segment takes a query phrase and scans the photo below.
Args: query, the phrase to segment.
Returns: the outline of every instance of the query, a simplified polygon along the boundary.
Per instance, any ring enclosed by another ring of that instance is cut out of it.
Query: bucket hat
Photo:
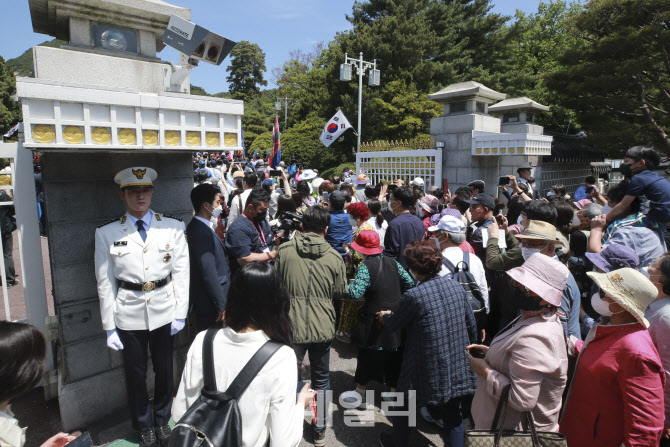
[[[368,183],[370,181],[367,175],[362,173],[361,172],[353,181],[354,183],[358,185],[364,185]]]
[[[637,269],[640,262],[638,256],[635,251],[625,245],[615,244],[609,244],[604,250],[598,253],[586,253],[587,258],[596,266],[605,272],[627,267]]]
[[[652,282],[641,273],[631,268],[622,268],[606,273],[587,272],[587,274],[606,295],[611,298],[630,313],[642,324],[648,328],[649,324],[648,320],[644,317],[645,310],[653,300],[657,298],[658,291]]]
[[[527,288],[535,293],[550,304],[557,307],[561,305],[564,290],[569,277],[569,270],[561,262],[540,253],[535,253],[526,260],[522,266],[514,268],[506,272],[510,277]]]
[[[303,179],[301,180],[309,180],[314,179],[317,175],[313,170],[309,169],[304,171],[303,171],[301,175],[299,176]]]
[[[351,247],[358,252],[362,254],[368,255],[372,255],[381,254],[383,250],[381,249],[380,244],[380,240],[379,235],[376,231],[372,230],[364,230],[359,233],[354,242],[351,243]]]

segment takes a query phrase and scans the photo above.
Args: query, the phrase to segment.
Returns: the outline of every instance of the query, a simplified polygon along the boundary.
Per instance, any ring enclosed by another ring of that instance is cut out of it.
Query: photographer
[[[594,190],[594,186],[596,183],[596,178],[593,176],[587,176],[585,179],[585,184],[579,187],[576,191],[574,195],[575,201],[578,201],[589,198],[589,194],[593,194]]]
[[[294,340],[299,372],[306,352],[308,352],[311,366],[311,385],[317,392],[317,420],[314,426],[314,437],[315,445],[324,445],[328,404],[325,392],[330,389],[329,361],[331,344],[335,334],[335,311],[332,301],[343,298],[347,292],[345,265],[340,255],[324,238],[328,231],[331,217],[323,207],[311,206],[303,214],[303,232],[299,234],[291,241],[280,246],[277,252],[275,267],[287,286],[291,302],[290,316],[295,326]]]

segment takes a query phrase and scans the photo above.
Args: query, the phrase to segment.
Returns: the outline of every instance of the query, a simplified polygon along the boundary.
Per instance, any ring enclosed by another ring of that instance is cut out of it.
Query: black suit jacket
[[[228,289],[230,282],[230,274],[228,261],[223,242],[208,226],[194,217],[187,227],[186,231],[190,260],[190,280],[189,299],[191,309],[196,315],[198,330],[203,330],[214,325],[218,312],[225,308]]]

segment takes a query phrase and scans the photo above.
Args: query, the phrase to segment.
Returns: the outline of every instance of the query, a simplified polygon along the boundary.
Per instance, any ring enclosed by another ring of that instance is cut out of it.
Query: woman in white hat
[[[569,445],[595,447],[624,446],[658,446],[664,425],[663,368],[648,331],[649,323],[645,317],[645,310],[658,294],[656,287],[642,273],[630,268],[624,268],[605,273],[587,272],[599,290],[591,299],[594,310],[603,316],[600,323],[592,327],[582,348],[559,428],[566,436]]]
[[[472,345],[467,348],[471,367],[479,376],[477,388],[472,405],[472,415],[476,429],[490,429],[499,400],[505,387],[511,385],[508,397],[508,405],[504,420],[504,428],[510,430],[522,430],[523,412],[531,412],[538,430],[557,432],[562,395],[566,383],[568,362],[564,333],[557,313],[569,274],[568,269],[558,261],[537,252],[529,257],[523,265],[505,272],[526,292],[525,298],[519,305],[521,314],[496,336],[489,347],[481,345]],[[474,358],[483,354],[485,358]]]

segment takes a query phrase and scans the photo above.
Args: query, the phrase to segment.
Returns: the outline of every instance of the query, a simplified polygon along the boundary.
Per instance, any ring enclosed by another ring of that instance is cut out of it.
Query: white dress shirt
[[[216,228],[216,225],[212,222],[209,220],[204,219],[198,216],[194,216],[195,219],[197,219],[206,225],[214,232]]]
[[[283,346],[268,361],[240,398],[238,405],[243,426],[242,433],[242,447],[264,447],[270,439],[270,447],[295,447],[302,441],[305,410],[301,404],[296,403],[296,390],[298,379],[295,353],[289,346]],[[270,338],[261,330],[239,334],[230,328],[224,328],[217,333],[214,339],[214,359],[216,383],[218,391],[225,391],[252,356]],[[177,394],[172,407],[173,420],[178,421],[198,398],[204,384],[203,373],[202,348],[205,332],[201,332],[196,337],[190,348]]]
[[[469,253],[469,270],[476,282],[482,294],[487,312],[488,314],[490,310],[488,287],[482,262],[476,255]],[[448,247],[442,251],[442,256],[450,261],[454,266],[458,266],[458,263],[463,261],[463,251],[458,247]],[[440,276],[451,275],[451,273],[443,264],[441,270],[439,273]]]

